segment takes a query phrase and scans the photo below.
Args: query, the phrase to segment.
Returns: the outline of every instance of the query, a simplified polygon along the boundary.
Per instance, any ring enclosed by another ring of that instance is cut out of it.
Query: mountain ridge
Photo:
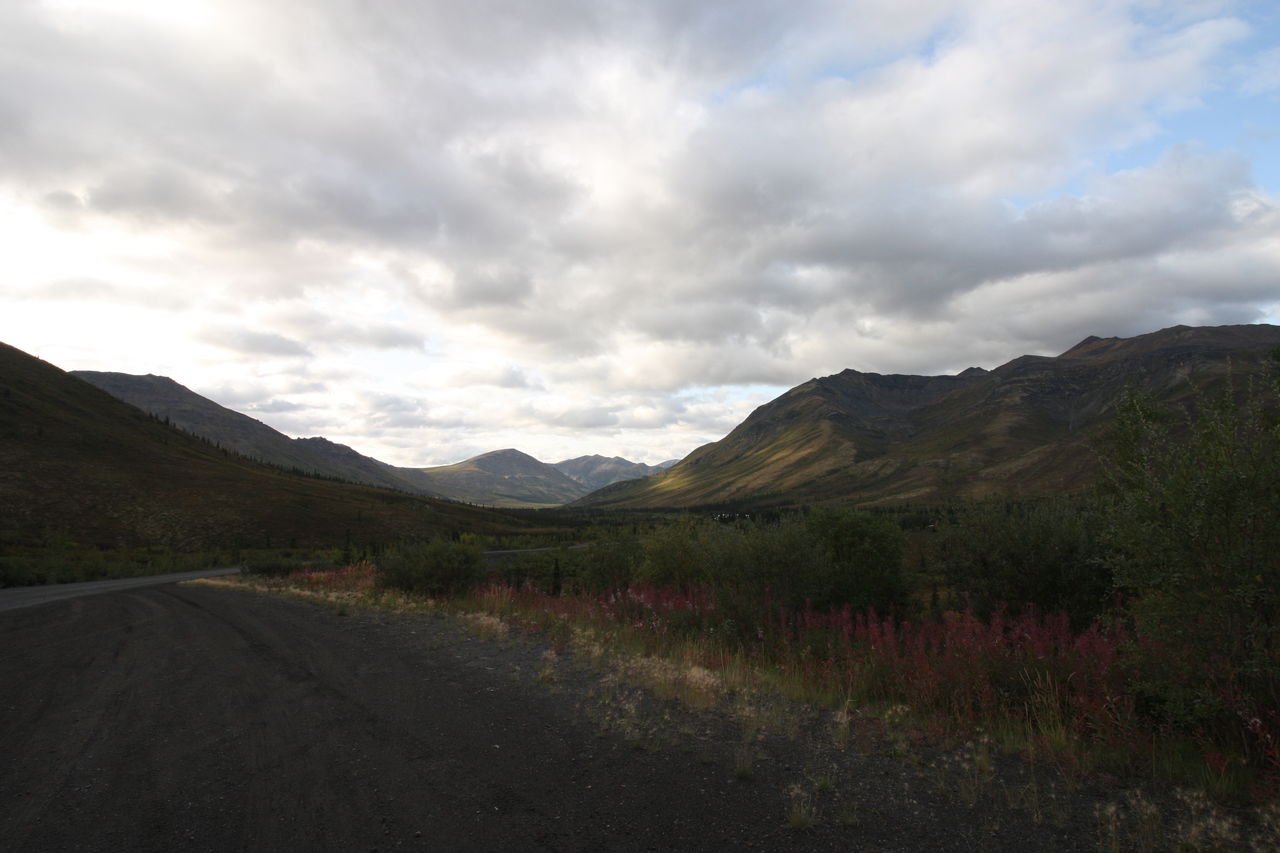
[[[188,432],[217,443],[248,458],[316,475],[473,504],[509,507],[543,507],[560,505],[588,494],[603,475],[594,473],[590,482],[577,481],[559,469],[513,449],[493,451],[450,465],[412,468],[391,465],[323,437],[291,438],[258,420],[217,403],[164,376],[76,370],[68,373]],[[640,465],[615,457],[619,469]],[[632,476],[643,476],[658,469],[653,466],[642,466],[645,470]]]
[[[1199,385],[1219,384],[1233,370],[1260,371],[1262,349],[1280,345],[1280,327],[1253,325],[1216,327],[1179,326],[1129,338],[1087,337],[1059,356],[1022,355],[990,371],[972,367],[953,376],[886,375],[849,370],[808,380],[760,407],[720,441],[699,447],[674,468],[641,480],[611,485],[579,501],[577,505],[605,508],[662,508],[848,500],[867,504],[991,497],[1033,497],[1082,489],[1098,473],[1089,442],[1129,384],[1169,401],[1187,396],[1193,376]]]
[[[0,544],[26,548],[60,540],[103,549],[148,546],[185,551],[204,548],[300,547],[400,541],[460,530],[503,532],[521,528],[523,523],[492,511],[370,486],[341,483],[304,476],[240,456],[166,423],[86,381],[9,345],[0,344],[0,515]]]
[[[634,462],[618,456],[609,457],[593,454],[568,459],[552,464],[555,468],[581,484],[591,492],[617,482],[645,477],[676,464],[677,460],[670,460],[654,465]]]

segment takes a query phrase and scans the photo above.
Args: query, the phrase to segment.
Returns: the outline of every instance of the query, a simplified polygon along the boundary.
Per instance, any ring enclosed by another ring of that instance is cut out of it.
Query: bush
[[[1083,628],[1104,613],[1113,580],[1098,535],[1101,518],[1095,505],[1082,500],[1056,499],[1033,502],[971,505],[961,508],[952,521],[939,529],[938,549],[946,581],[966,606],[985,618],[1007,605],[1015,616],[1026,605],[1034,605],[1041,613],[1066,612],[1076,628]]]
[[[906,539],[898,524],[867,512],[848,509],[823,509],[810,515],[806,527],[829,558],[829,566],[816,589],[825,591],[825,595],[812,597],[814,607],[849,606],[855,611],[873,608],[882,611],[899,610],[907,604],[909,592],[902,565]]]
[[[686,591],[712,582],[712,578],[725,576],[731,572],[724,564],[732,547],[724,538],[727,533],[716,526],[700,524],[685,518],[675,523],[659,529],[645,539],[643,545],[643,558],[638,571],[638,579],[644,584]]]
[[[1124,401],[1111,439],[1107,462],[1108,524],[1104,531],[1118,590],[1132,601],[1128,611],[1142,644],[1143,674],[1140,685],[1154,711],[1173,723],[1191,727],[1252,709],[1280,707],[1280,506],[1280,428],[1274,414],[1275,393],[1267,397],[1251,388],[1240,403],[1229,390],[1213,398],[1198,398],[1186,433],[1178,435],[1184,421],[1158,409],[1150,399],[1131,393]]]
[[[576,579],[579,586],[591,592],[605,592],[624,588],[630,585],[636,577],[643,557],[643,553],[637,540],[631,537],[621,537],[617,539],[596,542],[583,553],[580,569]]]
[[[381,586],[430,595],[452,595],[467,591],[480,581],[481,550],[472,545],[436,539],[428,543],[402,545],[380,556],[377,561],[378,581]]]

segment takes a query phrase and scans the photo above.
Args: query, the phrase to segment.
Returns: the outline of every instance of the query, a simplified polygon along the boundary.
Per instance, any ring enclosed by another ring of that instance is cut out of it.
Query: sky
[[[937,374],[998,365],[1025,353],[1057,355],[1088,335],[1131,336],[1178,324],[1280,323],[1280,3],[1218,0],[280,0],[8,0],[0,5],[0,340],[64,368],[160,374],[293,436],[322,435],[392,464],[429,467],[512,446],[549,462],[594,453],[656,463],[721,438],[756,407],[809,378],[843,371]]]

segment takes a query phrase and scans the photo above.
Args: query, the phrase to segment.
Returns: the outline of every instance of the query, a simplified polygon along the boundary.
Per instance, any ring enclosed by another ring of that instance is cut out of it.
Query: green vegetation
[[[470,531],[482,535],[504,535],[536,530],[532,524],[489,510],[382,489],[303,476],[249,460],[181,431],[87,383],[11,347],[0,345],[0,554],[0,582],[8,585],[149,573],[205,563],[206,555],[272,549],[341,548],[351,557],[386,544]]]
[[[1125,400],[1113,436],[1105,492],[1108,523],[1103,530],[1118,589],[1128,599],[1123,611],[1141,642],[1134,652],[1142,664],[1138,690],[1147,712],[1180,727],[1219,727],[1236,717],[1247,722],[1257,761],[1280,758],[1280,508],[1280,425],[1274,403],[1280,396],[1280,368],[1269,396],[1252,387],[1235,394],[1229,388],[1214,396],[1199,396],[1189,425],[1172,418],[1143,396],[1131,395]]]
[[[383,586],[409,592],[434,596],[458,594],[474,587],[480,578],[480,551],[473,546],[437,538],[427,543],[401,545],[378,557],[379,581]]]
[[[615,514],[592,509],[502,514],[380,490],[316,481],[265,468],[186,436],[45,365],[15,359],[2,397],[0,463],[11,474],[0,494],[0,584],[83,579],[240,562],[259,580],[333,595],[449,601],[498,634],[510,625],[536,627],[596,658],[603,646],[636,654],[672,695],[702,702],[717,690],[768,690],[847,711],[850,705],[891,709],[895,725],[955,738],[983,727],[995,743],[1074,773],[1142,774],[1232,797],[1276,798],[1280,780],[1280,380],[1250,386],[1219,373],[1216,390],[1127,395],[1098,455],[1102,485],[1090,495],[884,509],[838,504],[747,513]]]
[[[1002,609],[1017,614],[1030,604],[1042,612],[1066,611],[1077,628],[1085,627],[1106,612],[1112,588],[1112,573],[1099,532],[1105,516],[1095,502],[1074,498],[1060,498],[1018,503],[1004,501],[952,507],[936,530],[936,558],[952,596],[952,606],[969,607],[985,619]]]
[[[884,709],[905,754],[916,737],[971,738],[981,728],[975,767],[989,764],[993,747],[1020,753],[1073,777],[1100,772],[1196,787],[1218,797],[1273,799],[1280,791],[1280,644],[1277,637],[1280,540],[1280,438],[1273,388],[1231,396],[1197,397],[1189,420],[1131,394],[1102,455],[1109,475],[1103,489],[1088,497],[866,511],[843,506],[758,515],[561,515],[564,527],[590,547],[553,547],[476,562],[472,543],[439,542],[376,556],[376,568],[358,568],[370,589],[422,591],[476,616],[495,633],[517,625],[549,632],[558,649],[570,645],[594,660],[607,653],[633,655],[626,672],[662,694],[707,707],[718,693],[753,695],[763,690],[830,707],[847,724],[849,707]],[[329,582],[308,574],[307,584],[355,589],[339,570]],[[803,825],[807,802],[798,796],[797,825]]]

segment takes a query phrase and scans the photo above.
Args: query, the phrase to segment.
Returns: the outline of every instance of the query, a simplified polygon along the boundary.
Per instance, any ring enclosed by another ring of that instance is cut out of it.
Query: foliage
[[[480,580],[480,550],[472,545],[436,538],[427,543],[404,544],[383,554],[377,559],[378,581],[381,586],[429,595],[445,595],[461,593],[475,586]]]
[[[1029,604],[1044,612],[1066,611],[1077,628],[1086,626],[1105,612],[1112,581],[1097,534],[1100,517],[1095,503],[1071,499],[1055,499],[1026,503],[992,503],[964,505],[939,529],[937,546],[946,582],[965,605],[986,618],[1007,605],[1015,614]]]
[[[100,548],[81,544],[62,531],[48,535],[43,542],[33,546],[0,545],[0,588],[57,583],[68,583],[133,577],[231,566],[239,562],[239,555],[234,552],[181,552],[160,546],[129,548]]]
[[[1251,387],[1234,395],[1230,388],[1215,396],[1196,397],[1189,427],[1134,392],[1124,400],[1109,445],[1106,490],[1108,523],[1104,531],[1118,590],[1129,598],[1129,608],[1145,665],[1140,685],[1155,714],[1183,726],[1216,724],[1238,712],[1241,703],[1252,709],[1280,707],[1280,429],[1275,416],[1275,396]]]
[[[807,522],[807,528],[824,550],[830,565],[825,577],[815,579],[822,585],[817,590],[807,591],[805,599],[817,607],[852,606],[855,611],[875,607],[882,611],[901,608],[907,600],[908,590],[902,567],[905,539],[900,527],[888,519],[864,512],[847,509],[826,509],[811,514]]]
[[[684,518],[647,536],[643,541],[644,556],[636,576],[640,583],[683,590],[711,588],[724,605],[756,611],[764,600],[772,600],[794,609],[809,606],[821,609],[844,606],[894,609],[904,604],[908,588],[902,572],[903,534],[891,521],[851,510],[822,510],[811,515],[807,521],[792,518],[770,523],[711,523]]]

